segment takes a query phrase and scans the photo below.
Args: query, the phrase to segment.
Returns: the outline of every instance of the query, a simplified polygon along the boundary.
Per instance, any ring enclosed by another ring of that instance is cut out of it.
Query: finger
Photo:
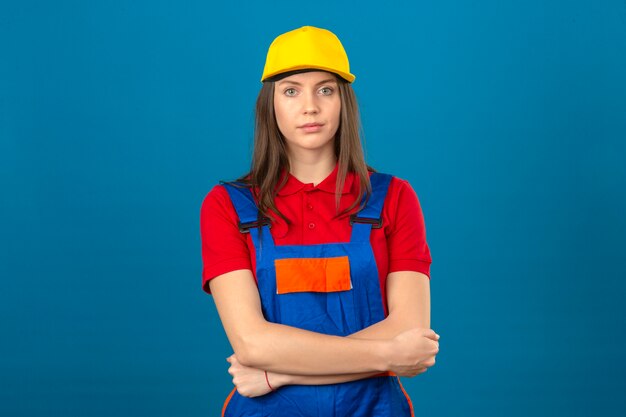
[[[437,340],[429,339],[424,343],[426,343],[428,347],[431,351],[430,353],[435,354],[439,351],[439,343]]]
[[[434,330],[430,329],[429,329],[423,333],[424,336],[431,340],[436,341],[439,339],[439,335],[436,334]]]
[[[426,371],[424,370],[426,369],[422,369],[418,370],[414,370],[407,375],[409,377],[414,377]]]
[[[429,368],[435,365],[435,359],[436,358],[432,357],[427,360],[421,362],[421,365],[425,366]]]

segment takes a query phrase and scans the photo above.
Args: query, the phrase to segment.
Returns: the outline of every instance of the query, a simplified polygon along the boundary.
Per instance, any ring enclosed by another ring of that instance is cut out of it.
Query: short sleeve
[[[246,235],[240,232],[237,225],[238,217],[225,187],[217,184],[206,196],[201,206],[200,215],[200,230],[201,234],[203,267],[202,274],[202,287],[205,292],[211,294],[208,283],[212,279],[222,274],[240,269],[251,269],[250,251],[247,244]]]
[[[391,225],[387,239],[387,243],[389,254],[389,272],[410,270],[423,273],[430,278],[430,266],[432,261],[429,247],[427,243],[425,222],[420,203],[415,192],[408,181],[394,177],[390,185],[391,202],[389,201],[391,210],[389,214],[392,219]]]

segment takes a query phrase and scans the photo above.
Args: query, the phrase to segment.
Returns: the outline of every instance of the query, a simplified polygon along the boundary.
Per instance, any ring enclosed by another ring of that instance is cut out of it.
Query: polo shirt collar
[[[286,172],[285,168],[282,169],[278,185],[282,182],[284,175],[289,175],[286,184],[276,193],[280,196],[284,196],[293,194],[303,189],[310,190],[316,189],[333,194],[335,193],[337,175],[338,171],[338,164],[336,163],[332,172],[321,182],[315,187],[312,183],[304,184],[290,173]],[[346,176],[343,189],[341,194],[346,194],[350,193],[354,179],[354,173],[349,171]]]

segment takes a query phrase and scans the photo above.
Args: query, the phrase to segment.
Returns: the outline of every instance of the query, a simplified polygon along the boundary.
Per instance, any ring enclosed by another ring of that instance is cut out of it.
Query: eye
[[[284,93],[288,96],[294,96],[296,91],[294,88],[289,88],[284,91]]]
[[[325,95],[331,95],[334,90],[333,88],[329,87],[323,87],[323,88],[319,90]]]

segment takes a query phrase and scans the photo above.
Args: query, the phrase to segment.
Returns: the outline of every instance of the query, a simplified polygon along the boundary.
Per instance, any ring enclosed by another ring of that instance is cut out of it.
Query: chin
[[[288,147],[294,150],[313,151],[320,151],[324,150],[328,148],[333,148],[333,144],[332,141],[300,141],[293,143],[295,142],[288,143]]]

